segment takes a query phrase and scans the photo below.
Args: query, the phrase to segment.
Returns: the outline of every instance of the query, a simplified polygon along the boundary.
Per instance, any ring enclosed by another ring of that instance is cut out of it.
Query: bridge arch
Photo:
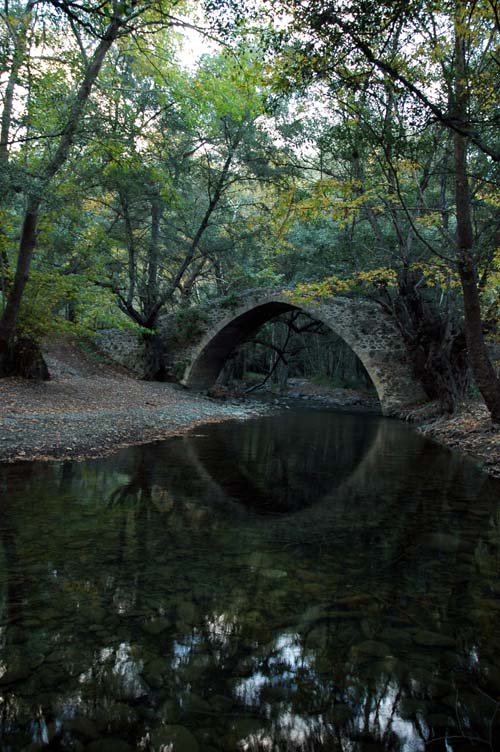
[[[377,392],[383,413],[387,415],[395,414],[407,406],[428,400],[422,387],[413,377],[404,342],[396,325],[389,315],[374,302],[360,297],[337,297],[327,301],[301,304],[292,303],[287,293],[276,293],[249,296],[239,305],[219,312],[215,309],[207,329],[201,339],[190,348],[186,358],[187,364],[182,381],[185,386],[199,390],[209,389],[213,385],[232,350],[247,339],[266,322],[285,312],[296,310],[303,312],[322,323],[337,335],[341,337],[360,359],[369,375]]]

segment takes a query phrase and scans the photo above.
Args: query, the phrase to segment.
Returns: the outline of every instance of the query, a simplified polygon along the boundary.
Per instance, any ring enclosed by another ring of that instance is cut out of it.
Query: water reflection
[[[195,750],[444,750],[499,749],[497,704],[500,696],[500,630],[498,484],[478,473],[472,465],[415,436],[407,427],[378,418],[313,412],[203,428],[198,434],[128,451],[102,461],[4,467],[1,474],[0,540],[0,734],[3,750],[39,749],[106,750],[154,749]]]

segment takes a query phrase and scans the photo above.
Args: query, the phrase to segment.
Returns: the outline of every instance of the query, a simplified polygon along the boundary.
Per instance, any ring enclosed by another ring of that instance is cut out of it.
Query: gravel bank
[[[31,382],[10,378],[0,380],[0,461],[71,459],[82,459],[106,455],[122,447],[159,440],[189,429],[198,424],[232,419],[241,420],[268,413],[270,407],[256,402],[219,402],[186,391],[174,385],[139,381],[126,372],[83,353],[71,342],[61,341],[46,354],[52,378],[49,382]]]
[[[107,410],[59,413],[55,416],[42,413],[33,413],[25,415],[6,415],[0,417],[0,461],[67,459],[80,459],[102,456],[123,447],[163,439],[202,423],[233,419],[241,420],[268,412],[264,406],[250,405],[245,407],[229,404],[216,404],[198,397],[180,398],[176,391],[174,403],[164,408],[145,408],[136,406],[125,410]],[[166,393],[173,389],[165,386]]]
[[[487,409],[484,405],[477,403],[466,404],[457,414],[450,416],[444,416],[425,421],[416,426],[416,430],[428,437],[450,448],[458,450],[478,461],[484,471],[496,478],[500,478],[500,428],[492,425]]]

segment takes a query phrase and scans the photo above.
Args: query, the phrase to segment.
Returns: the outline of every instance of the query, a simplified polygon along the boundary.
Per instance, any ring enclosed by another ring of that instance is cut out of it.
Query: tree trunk
[[[16,376],[27,379],[45,381],[50,379],[50,375],[40,347],[37,342],[32,339],[21,337],[15,340],[2,354],[2,358],[1,362],[2,370],[4,376]]]
[[[144,376],[145,380],[166,381],[168,376],[166,369],[161,336],[154,332],[143,334],[145,350],[145,371]]]
[[[477,386],[483,397],[494,423],[500,423],[500,382],[497,378],[489,356],[484,337],[476,263],[473,248],[473,234],[470,191],[467,173],[467,138],[457,129],[454,133],[455,190],[457,228],[458,268],[463,292],[465,337],[473,375]],[[466,60],[466,44],[462,30],[462,19],[458,18],[455,39],[455,116],[463,126],[462,130],[467,128],[468,98]]]
[[[146,298],[146,315],[154,308],[158,300],[158,265],[162,208],[161,196],[158,193],[153,195],[151,202],[151,233],[148,251],[148,276]]]
[[[0,376],[15,375],[23,375],[31,371],[27,366],[27,354],[32,351],[36,362],[41,356],[38,349],[34,346],[31,348],[23,347],[24,355],[19,363],[19,372],[16,371],[16,356],[19,352],[15,337],[15,329],[24,290],[28,279],[31,260],[36,244],[36,230],[40,203],[39,199],[31,199],[26,210],[19,245],[18,260],[13,284],[9,291],[6,305],[0,323]],[[34,362],[33,367],[36,373],[39,370]]]
[[[14,45],[14,49],[11,66],[3,100],[3,108],[0,126],[0,165],[7,164],[9,157],[8,147],[13,108],[15,87],[18,83],[20,70],[23,62],[26,49],[27,37],[32,14],[32,10],[35,4],[34,0],[29,0],[23,12],[15,33]]]
[[[127,305],[132,306],[134,301],[136,285],[136,257],[135,242],[132,225],[130,217],[129,204],[128,200],[125,194],[120,194],[120,200],[122,207],[125,229],[125,233],[128,256],[128,280]]]

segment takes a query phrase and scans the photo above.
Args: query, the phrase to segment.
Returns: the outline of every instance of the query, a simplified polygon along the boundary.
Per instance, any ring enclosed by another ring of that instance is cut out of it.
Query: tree
[[[282,8],[287,20],[286,44],[282,47],[281,78],[289,88],[301,82],[319,79],[328,81],[340,94],[348,88],[355,91],[363,89],[376,93],[377,87],[388,82],[396,95],[406,92],[412,102],[407,111],[408,126],[415,123],[422,129],[445,128],[453,138],[453,174],[455,202],[455,220],[454,265],[460,277],[464,308],[464,325],[470,362],[476,383],[495,422],[500,422],[500,383],[495,375],[484,339],[484,323],[482,319],[480,273],[485,271],[485,256],[474,241],[470,183],[472,166],[487,159],[496,164],[500,161],[500,144],[498,140],[498,62],[496,56],[499,29],[496,4],[487,2],[470,3],[458,1],[453,3],[415,2],[402,6],[398,3],[369,3],[303,2],[284,6],[280,3],[270,3],[273,8]],[[495,250],[492,246],[486,256],[491,259]]]
[[[244,254],[246,267],[262,225],[261,216],[269,213],[263,199],[288,173],[276,163],[280,152],[273,144],[266,127],[266,90],[260,85],[259,68],[250,56],[235,60],[223,54],[205,58],[196,73],[183,71],[165,59],[156,61],[154,69],[117,46],[110,62],[114,78],[112,116],[102,122],[98,154],[94,156],[99,185],[89,185],[90,200],[108,229],[107,278],[98,282],[114,292],[121,310],[143,330],[150,355],[149,375],[155,377],[162,373],[161,353],[154,333],[160,313],[177,305],[187,305],[195,295],[226,292],[233,270]],[[96,231],[96,245],[101,244],[101,234]]]
[[[25,198],[15,270],[13,276],[4,275],[7,281],[5,306],[0,321],[0,376],[17,372],[22,361],[24,375],[39,375],[44,369],[40,365],[40,355],[36,347],[30,346],[32,365],[20,359],[20,352],[26,344],[16,331],[19,313],[37,242],[37,234],[42,207],[48,196],[52,183],[66,162],[72,148],[88,102],[106,56],[113,45],[120,37],[137,32],[142,22],[151,25],[171,25],[172,20],[168,14],[169,5],[151,1],[124,3],[112,2],[89,4],[84,8],[73,2],[51,0],[41,5],[39,16],[43,21],[72,30],[80,51],[80,65],[70,70],[75,81],[74,90],[58,119],[59,125],[56,133],[38,133],[37,139],[49,139],[49,146],[39,153],[34,175],[28,183],[16,188]],[[13,50],[2,115],[2,164],[4,168],[8,161],[7,147],[12,115],[14,91],[26,53],[27,29],[32,17],[32,6],[27,6],[17,23],[17,33],[13,35]]]

